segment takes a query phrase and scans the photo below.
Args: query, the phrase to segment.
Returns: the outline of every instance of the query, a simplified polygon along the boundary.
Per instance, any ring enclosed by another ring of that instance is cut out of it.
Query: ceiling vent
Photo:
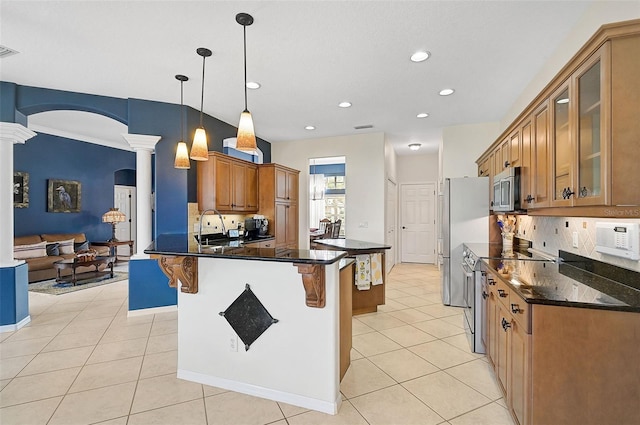
[[[373,125],[369,124],[368,125],[364,125],[356,126],[353,128],[357,130],[368,129],[373,128]]]
[[[0,58],[4,58],[12,55],[15,54],[20,53],[5,46],[0,45]]]

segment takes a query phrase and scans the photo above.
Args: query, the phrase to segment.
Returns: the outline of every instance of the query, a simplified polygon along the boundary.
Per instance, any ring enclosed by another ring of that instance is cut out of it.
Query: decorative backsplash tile
[[[562,250],[632,270],[640,271],[640,262],[600,253],[595,250],[596,240],[596,222],[640,223],[640,219],[583,218],[579,217],[549,217],[516,215],[516,236],[532,241],[535,249],[557,256],[559,251]],[[573,232],[578,232],[579,248],[573,248]]]

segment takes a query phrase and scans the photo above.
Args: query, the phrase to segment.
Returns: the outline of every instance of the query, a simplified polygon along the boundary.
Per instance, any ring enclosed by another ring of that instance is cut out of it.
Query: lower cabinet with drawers
[[[520,425],[532,424],[537,425],[587,424],[591,425],[640,423],[640,361],[640,313],[565,305],[526,302],[514,287],[493,270],[488,270],[487,277],[489,292],[486,307],[486,344],[487,356],[514,422]]]

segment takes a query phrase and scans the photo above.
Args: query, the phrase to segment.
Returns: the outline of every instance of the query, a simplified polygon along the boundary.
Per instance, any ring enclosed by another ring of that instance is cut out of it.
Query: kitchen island
[[[348,254],[342,251],[277,249],[222,245],[199,247],[191,235],[160,235],[145,252],[157,258],[171,285],[180,286],[178,297],[178,377],[184,379],[332,414],[337,413],[340,405],[340,330],[339,261]]]
[[[349,257],[354,258],[360,255],[380,254],[380,261],[382,284],[377,285],[371,284],[368,289],[359,289],[355,284],[352,289],[352,313],[355,315],[376,312],[378,305],[385,304],[385,285],[384,281],[386,277],[385,268],[385,251],[392,247],[382,244],[351,239],[318,239],[313,241],[312,246],[320,249],[324,249],[346,251]],[[358,267],[356,264],[356,274]]]

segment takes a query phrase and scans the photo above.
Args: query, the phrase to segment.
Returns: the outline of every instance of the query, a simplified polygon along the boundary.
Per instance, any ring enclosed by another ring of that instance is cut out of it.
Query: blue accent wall
[[[17,324],[29,315],[28,298],[28,271],[27,264],[25,263],[15,267],[0,268],[0,326]]]
[[[101,217],[113,204],[114,172],[123,169],[135,169],[135,153],[41,133],[24,143],[14,145],[14,170],[29,173],[29,208],[14,208],[14,227],[16,236],[46,233],[69,233],[84,232],[89,241],[106,240],[111,236],[111,226],[102,223]],[[81,211],[77,213],[59,213],[47,212],[47,179],[75,180],[81,182]]]
[[[168,279],[161,270],[157,260],[131,260],[129,263],[129,311],[136,310],[159,307],[177,305],[177,289],[169,287],[168,283]]]
[[[136,171],[131,169],[123,169],[115,172],[115,184],[123,186],[129,186],[136,187]]]

